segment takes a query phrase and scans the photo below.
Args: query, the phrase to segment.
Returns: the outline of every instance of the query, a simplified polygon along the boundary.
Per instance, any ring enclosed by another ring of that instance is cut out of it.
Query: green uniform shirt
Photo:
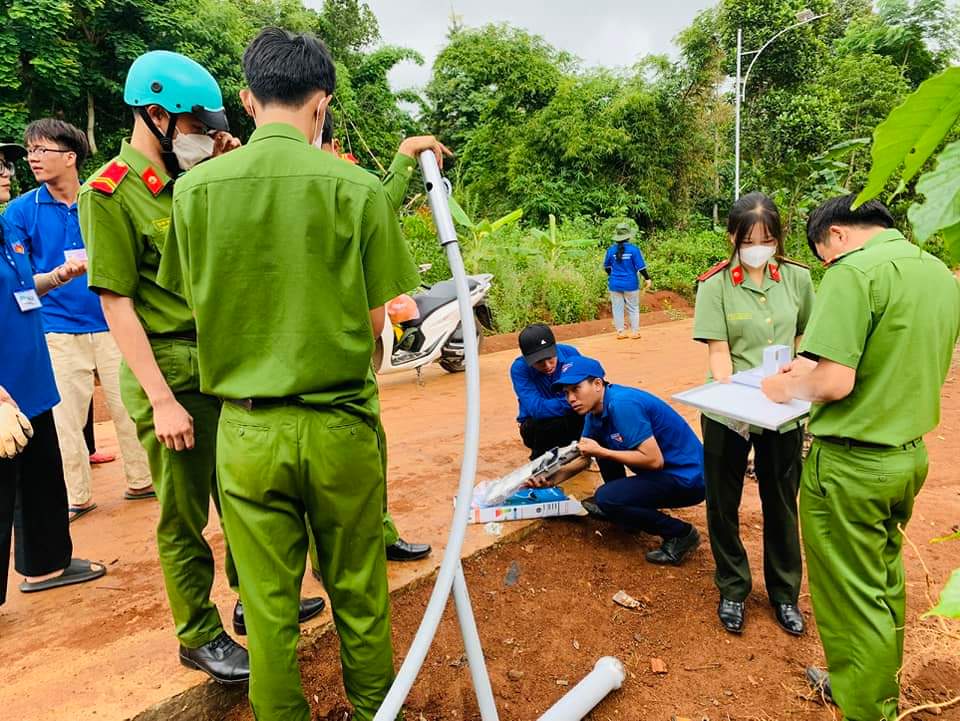
[[[417,165],[417,160],[404,154],[397,153],[394,157],[382,182],[383,187],[392,208],[397,212],[401,208],[414,170]]]
[[[823,276],[814,312],[801,346],[802,353],[835,362],[857,370],[852,394],[837,402],[813,405],[809,431],[817,436],[833,436],[892,446],[900,446],[932,430],[939,422],[941,388],[949,369],[960,323],[960,285],[941,261],[909,242],[894,228],[877,233],[865,246],[836,260]]]
[[[762,285],[758,287],[745,269],[738,264],[729,266],[700,282],[697,289],[693,338],[700,341],[724,341],[728,343],[734,373],[761,366],[763,351],[769,345],[785,345],[794,351],[797,337],[803,334],[812,310],[815,295],[809,269],[790,262],[780,263],[767,263]],[[710,413],[705,413],[709,418],[729,426],[739,433],[761,433],[763,429]],[[788,423],[781,431],[792,430],[803,422]],[[708,372],[708,380],[712,380],[712,373]]]
[[[368,312],[419,283],[419,276],[381,184],[375,176],[308,145],[298,130],[286,124],[271,124],[258,128],[246,146],[200,165],[177,183],[171,225],[159,278],[163,285],[183,294],[196,313],[201,391],[229,399],[298,397],[308,403],[327,406],[345,405],[367,414],[376,413],[376,386],[370,363],[374,341]]]
[[[693,338],[700,341],[726,341],[729,345],[734,373],[761,366],[764,349],[770,345],[784,345],[793,349],[797,337],[804,334],[813,307],[814,293],[811,277],[807,269],[789,262],[780,264],[768,263],[761,288],[756,285],[745,270],[738,265],[732,265],[713,275],[700,283],[697,290]]]
[[[192,314],[181,296],[159,286],[156,277],[170,220],[172,189],[169,178],[161,169],[153,167],[147,158],[124,141],[119,156],[92,175],[79,191],[78,208],[81,230],[88,254],[88,284],[94,291],[105,290],[133,299],[136,312],[148,335],[193,332],[194,324]]]

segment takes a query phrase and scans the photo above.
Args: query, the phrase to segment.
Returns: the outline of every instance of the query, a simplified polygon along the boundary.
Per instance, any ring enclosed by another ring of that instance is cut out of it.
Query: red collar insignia
[[[159,193],[163,191],[165,184],[154,169],[148,166],[141,174],[141,178],[151,193],[156,197]]]

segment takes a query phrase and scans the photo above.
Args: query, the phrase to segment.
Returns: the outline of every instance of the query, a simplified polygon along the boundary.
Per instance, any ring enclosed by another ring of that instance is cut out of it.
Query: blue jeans
[[[635,333],[639,331],[639,290],[633,291],[610,291],[610,295],[612,304],[612,310],[615,326],[618,332],[624,332],[624,306],[628,314],[631,330]]]
[[[683,485],[677,477],[661,471],[645,471],[638,474],[618,478],[611,474],[615,469],[605,467],[608,462],[599,461],[605,483],[596,491],[595,500],[599,508],[614,521],[634,530],[638,530],[667,539],[683,537],[693,528],[690,524],[665,514],[658,509],[694,506],[704,501],[705,489],[702,483],[691,487]],[[620,465],[620,476],[625,469]]]

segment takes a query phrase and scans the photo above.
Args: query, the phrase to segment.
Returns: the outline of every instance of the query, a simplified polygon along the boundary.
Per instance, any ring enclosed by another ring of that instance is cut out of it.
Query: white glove
[[[0,405],[0,458],[12,458],[22,451],[26,446],[29,438],[33,437],[33,429],[28,419],[13,405],[4,401]]]

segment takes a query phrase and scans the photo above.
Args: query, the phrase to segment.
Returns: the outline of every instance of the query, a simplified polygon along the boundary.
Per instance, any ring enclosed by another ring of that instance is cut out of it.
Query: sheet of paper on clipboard
[[[674,400],[696,408],[765,429],[776,430],[809,414],[811,404],[806,401],[795,400],[785,404],[776,403],[767,399],[760,389],[762,379],[777,372],[784,365],[790,361],[790,349],[785,346],[771,346],[764,350],[763,366],[732,375],[730,383],[711,382],[673,395]]]

